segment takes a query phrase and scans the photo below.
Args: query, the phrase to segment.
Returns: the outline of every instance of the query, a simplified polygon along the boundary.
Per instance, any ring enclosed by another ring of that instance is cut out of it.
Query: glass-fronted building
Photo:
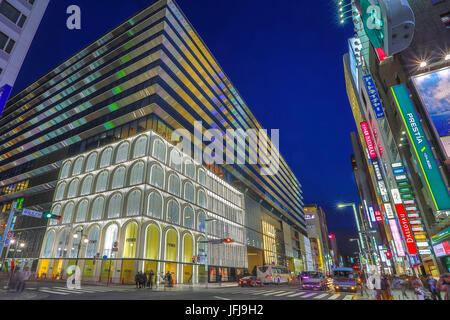
[[[173,131],[182,128],[194,133],[194,121],[202,121],[202,130],[215,129],[224,132],[228,129],[261,129],[262,127],[177,5],[171,0],[155,2],[70,58],[9,100],[0,123],[0,187],[15,188],[13,192],[0,195],[0,211],[6,216],[15,201],[21,207],[44,211],[54,208],[54,194],[58,181],[59,170],[66,159],[133,136],[151,130],[169,142]],[[246,211],[244,223],[248,253],[248,267],[250,271],[257,265],[273,263],[288,265],[302,257],[297,239],[306,234],[301,185],[281,155],[278,170],[274,175],[261,175],[260,164],[243,164],[205,165],[207,172],[228,183],[244,194],[242,206]],[[19,216],[14,227],[15,236],[24,229],[34,231],[21,240],[26,243],[42,241],[46,230],[46,221]],[[27,245],[17,257],[26,258],[33,268],[37,267],[40,250]],[[250,137],[245,144],[248,152],[253,148]],[[18,190],[19,185],[27,187]]]

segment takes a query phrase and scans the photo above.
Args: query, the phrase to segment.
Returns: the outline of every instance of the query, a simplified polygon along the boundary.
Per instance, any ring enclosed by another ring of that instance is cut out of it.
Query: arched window
[[[134,164],[131,169],[130,181],[130,185],[134,185],[139,184],[143,182],[144,172],[144,163],[140,161]]]
[[[133,158],[137,158],[146,155],[147,143],[147,137],[145,136],[140,136],[136,141],[134,146],[133,157]]]
[[[62,219],[62,224],[71,223],[74,209],[74,203],[72,202],[70,202],[65,206]]]
[[[55,231],[52,230],[48,233],[44,248],[43,254],[43,258],[50,258],[51,256],[53,246],[55,237]]]
[[[127,142],[123,142],[125,143],[120,144],[117,150],[115,161],[115,163],[118,163],[126,161],[128,158],[129,143]]]
[[[92,207],[92,213],[91,220],[93,221],[102,219],[104,206],[104,198],[102,197],[97,197],[94,201]]]
[[[206,219],[206,215],[202,212],[200,212],[198,213],[197,222],[197,230],[201,232],[205,232]]]
[[[63,182],[58,185],[55,198],[55,201],[58,201],[63,199],[66,186],[66,184],[67,183]]]
[[[132,222],[126,227],[125,236],[125,241],[124,245],[123,258],[135,258],[136,254],[136,250],[137,236],[138,227],[136,223]]]
[[[78,205],[75,222],[82,222],[86,221],[87,212],[88,208],[88,200],[84,199],[78,204]]]
[[[182,158],[180,152],[174,149],[172,149],[172,151],[170,153],[170,167],[180,172],[182,171]]]
[[[202,185],[206,186],[206,174],[204,170],[200,169],[199,171],[198,169],[198,182]]]
[[[112,148],[110,147],[108,147],[102,152],[100,162],[100,166],[98,167],[102,168],[110,165],[111,163]]]
[[[61,173],[61,177],[60,177],[61,179],[66,178],[68,177],[70,172],[71,163],[72,162],[69,161],[65,162],[62,168]]]
[[[124,186],[125,176],[125,168],[123,167],[119,167],[114,171],[112,181],[112,189],[120,188]]]
[[[148,202],[147,215],[158,219],[162,219],[162,199],[161,195],[157,192],[153,192],[149,195],[148,200]]]
[[[146,240],[144,258],[147,259],[154,259],[154,260],[158,259],[159,239],[160,235],[159,232],[158,227],[152,224],[148,226],[146,234]]]
[[[82,170],[83,162],[84,158],[83,157],[78,157],[74,163],[72,175],[74,176],[80,174]]]
[[[190,178],[194,180],[195,180],[195,167],[191,160],[186,160],[185,163],[185,175]]]
[[[106,190],[107,189],[108,175],[108,171],[103,171],[98,174],[97,179],[95,192],[101,192]]]
[[[63,258],[67,256],[67,252],[69,240],[70,233],[69,235],[69,231],[66,227],[61,233],[58,239],[56,255],[57,258]]]
[[[105,255],[109,257],[115,257],[115,253],[112,249],[115,241],[117,241],[118,229],[117,225],[115,224],[111,224],[107,229],[104,240],[103,253],[103,255]]]
[[[180,196],[180,181],[179,177],[175,174],[171,174],[169,177],[168,186],[168,190],[169,192],[178,196]]]
[[[193,240],[191,235],[189,234],[185,234],[184,238],[183,251],[183,262],[187,263],[191,262],[191,261],[193,254]]]
[[[164,184],[164,171],[162,167],[158,165],[154,164],[151,169],[151,174],[150,183],[155,186],[161,188],[163,188]]]
[[[184,186],[184,199],[193,203],[195,202],[195,191],[194,187],[191,182],[186,182]]]
[[[61,211],[61,206],[60,204],[56,204],[53,208],[51,212],[52,214],[56,215],[60,215]],[[50,219],[49,225],[51,226],[52,225],[57,225],[59,221],[55,219]]]
[[[71,248],[69,256],[69,258],[77,258],[79,252],[78,251],[79,247],[81,244],[81,228],[78,228],[73,232],[72,237],[72,241]]]
[[[97,158],[97,153],[93,152],[95,153],[92,153],[88,156],[86,164],[86,172],[91,172],[89,171],[95,170]]]
[[[93,178],[90,174],[83,179],[81,190],[81,195],[86,195],[91,193],[92,184]]]
[[[179,206],[177,202],[173,200],[170,200],[168,203],[167,208],[167,212],[166,221],[167,221],[173,224],[179,224]]]
[[[193,229],[194,227],[194,213],[193,209],[189,206],[187,206],[184,208],[183,219],[183,224],[185,227]]]
[[[97,226],[93,226],[90,230],[88,234],[88,240],[89,240],[86,251],[85,257],[88,258],[92,258],[96,256],[97,250],[97,246],[99,235],[99,227]]]
[[[116,218],[120,217],[120,215],[122,207],[122,195],[119,193],[115,193],[110,199],[109,203],[108,212],[108,218]]]
[[[208,207],[207,206],[206,194],[205,193],[202,189],[199,189],[198,192],[198,205],[204,208]]]
[[[80,180],[76,179],[70,182],[68,190],[67,198],[71,198],[76,197],[78,192],[79,181]]]
[[[166,245],[165,260],[172,261],[176,261],[177,259],[178,248],[177,244],[178,240],[177,233],[175,230],[171,229],[167,231],[166,238]]]
[[[128,195],[127,208],[127,216],[135,216],[140,214],[141,196],[141,191],[137,189],[135,189]]]
[[[161,162],[165,162],[166,154],[166,148],[164,143],[159,139],[155,139],[153,144],[153,148],[152,155],[153,157],[161,161]]]

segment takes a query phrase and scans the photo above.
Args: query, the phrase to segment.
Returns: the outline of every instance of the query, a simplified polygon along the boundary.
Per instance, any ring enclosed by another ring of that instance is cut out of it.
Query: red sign
[[[375,212],[376,221],[383,221],[383,216],[381,212],[377,210]]]
[[[370,157],[372,158],[376,158],[376,153],[372,138],[370,134],[369,128],[367,122],[362,122],[361,125],[362,130],[369,152]]]
[[[401,227],[408,250],[410,254],[417,254],[418,252],[414,239],[410,224],[405,211],[403,204],[395,204]]]
[[[450,255],[450,246],[449,241],[445,241],[433,247],[435,253],[437,257],[443,257],[449,255]]]

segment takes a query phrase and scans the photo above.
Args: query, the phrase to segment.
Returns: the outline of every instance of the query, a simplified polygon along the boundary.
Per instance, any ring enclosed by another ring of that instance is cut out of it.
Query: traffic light
[[[192,257],[192,263],[195,263],[195,257]]]
[[[47,212],[45,213],[44,213],[43,217],[46,219],[52,219],[61,220],[62,216],[51,214],[53,213]]]
[[[392,258],[392,254],[390,250],[387,250],[386,252],[386,256],[389,260],[390,259]]]
[[[200,263],[200,256],[197,256],[197,263]]]
[[[231,243],[234,241],[230,238],[226,238],[222,241],[225,243]]]

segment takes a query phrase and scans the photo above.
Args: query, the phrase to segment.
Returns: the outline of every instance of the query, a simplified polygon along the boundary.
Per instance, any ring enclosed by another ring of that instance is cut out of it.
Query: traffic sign
[[[103,258],[103,260],[107,260],[107,255],[104,255]]]
[[[5,240],[5,245],[9,245],[10,241],[10,239],[9,238]]]
[[[42,218],[43,213],[41,212],[28,209],[24,208],[22,211],[22,215],[28,216],[36,218]]]
[[[8,238],[12,237],[13,233],[12,232],[8,232],[7,235]]]

